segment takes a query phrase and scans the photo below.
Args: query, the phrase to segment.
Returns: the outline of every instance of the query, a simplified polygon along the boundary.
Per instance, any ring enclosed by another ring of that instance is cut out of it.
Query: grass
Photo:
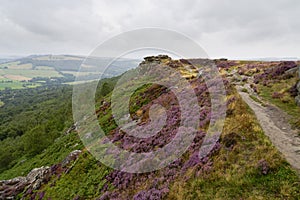
[[[39,77],[62,77],[62,75],[57,72],[58,71],[52,70],[28,70],[22,69],[24,70],[14,69],[0,69],[0,76],[7,75],[18,75],[30,78]]]
[[[29,64],[14,65],[10,65],[9,64],[8,69],[23,70],[31,70],[32,68],[32,64],[28,63]]]
[[[250,98],[256,102],[262,105],[262,106],[266,106],[264,102],[263,102],[255,96],[253,95],[249,95]]]
[[[61,176],[52,176],[50,181],[40,189],[46,192],[45,197],[51,197],[51,199],[70,199],[80,196],[89,199],[99,197],[103,186],[106,182],[105,177],[111,170],[109,167],[103,166],[84,149],[83,152],[72,166],[72,170],[68,173],[62,173]],[[12,168],[3,172],[0,176],[0,180],[10,179],[19,176],[25,176],[34,168],[45,166],[51,166],[62,161],[74,150],[83,149],[83,145],[78,137],[77,133],[73,132],[68,135],[64,135],[55,141],[55,143],[39,155],[32,158],[23,158]]]
[[[254,114],[251,110],[242,100],[235,90],[232,88],[228,93],[229,97],[235,97],[235,100],[227,108],[233,111],[228,114],[221,137],[221,150],[213,155],[210,159],[208,163],[212,163],[209,170],[201,172],[203,167],[190,169],[185,174],[179,175],[178,179],[170,185],[170,192],[165,199],[299,199],[300,195],[300,189],[299,178],[279,152],[264,134]],[[67,173],[62,173],[61,176],[53,176],[49,183],[45,184],[38,192],[45,191],[45,199],[94,199],[101,196],[101,190],[106,182],[105,177],[112,170],[98,163],[85,149],[77,161],[73,164],[73,168]],[[50,166],[63,160],[72,150],[79,149],[84,149],[76,133],[63,136],[41,154],[33,158],[23,158],[12,168],[0,174],[0,179],[5,179],[27,174],[33,168],[47,165]],[[145,85],[137,90],[132,96],[132,98],[141,102],[140,105],[133,105],[130,109],[131,114],[138,111],[142,105],[149,103],[150,99],[155,97],[155,88],[149,85]],[[107,110],[107,112],[99,113],[99,122],[106,133],[116,128],[116,124],[111,119],[112,117],[111,110]],[[263,159],[267,164],[269,169],[268,173],[263,175],[257,164]],[[149,97],[142,99],[139,94],[149,90],[151,87],[151,92]],[[141,187],[147,186],[150,181],[146,180]],[[228,139],[231,141],[233,146],[226,145]],[[138,192],[130,188],[128,193]],[[106,96],[106,102],[110,101]]]
[[[30,83],[22,82],[18,80],[13,80],[3,76],[7,75],[11,75],[12,77],[16,77],[18,76],[28,78],[30,79],[36,77],[62,77],[62,75],[60,74],[52,68],[52,70],[41,70],[21,69],[0,69],[0,90],[4,90],[5,88],[16,89],[30,88],[39,86],[42,84],[34,83]],[[8,82],[8,81],[12,81],[13,82]]]
[[[75,76],[82,76],[93,75],[98,74],[100,73],[94,72],[84,72],[70,71],[61,71],[62,73],[71,74]]]
[[[248,90],[246,88],[242,88],[242,90],[241,91],[245,93],[248,93]]]
[[[282,80],[277,83],[272,84],[271,86],[267,86],[259,85],[258,86],[260,93],[259,95],[265,100],[275,105],[284,111],[291,117],[290,122],[292,126],[300,128],[300,120],[299,122],[300,116],[300,107],[296,106],[295,99],[289,94],[288,89],[290,88],[296,83],[297,79],[295,78],[290,78],[292,79]],[[283,98],[272,98],[272,94],[275,92],[279,92],[283,94]]]
[[[16,62],[12,62],[1,64],[0,65],[0,69],[2,69],[6,67],[9,68],[9,67],[18,65],[20,62],[18,61]]]
[[[17,164],[10,169],[5,171],[0,174],[0,180],[10,179],[19,176],[25,176],[34,168],[35,168],[43,166],[50,166],[57,163],[62,161],[68,154],[74,150],[81,149],[83,148],[82,144],[80,139],[78,138],[77,133],[72,132],[68,135],[64,135],[62,136],[58,139],[48,148],[42,153],[32,158],[28,158],[24,157],[19,160]]]
[[[77,197],[84,197],[84,199],[92,199],[100,196],[101,190],[106,182],[105,176],[112,170],[104,166],[99,166],[98,161],[93,158],[88,152],[84,152],[78,159],[74,165],[71,171],[67,174],[63,174],[59,179],[54,178],[42,189],[46,192],[45,195],[45,199],[51,198],[52,199],[73,199]]]
[[[264,134],[253,113],[247,105],[235,94],[237,100],[228,107],[234,111],[231,115],[227,117],[221,139],[222,144],[225,140],[227,134],[234,133],[237,135],[236,139],[236,144],[231,150],[223,146],[219,153],[212,158],[212,168],[210,171],[197,175],[197,169],[195,169],[184,176],[192,177],[187,181],[183,182],[179,180],[173,184],[167,199],[296,199],[300,197],[300,191],[299,178],[279,152]],[[270,170],[267,175],[263,175],[257,167],[258,162],[263,159],[268,163]]]
[[[0,90],[4,90],[5,88],[16,89],[31,88],[37,87],[41,85],[37,83],[29,83],[31,84],[27,83],[18,81],[6,82],[1,82],[0,80]]]
[[[45,66],[36,66],[36,68],[34,69],[39,70],[54,70],[54,68],[53,67]]]

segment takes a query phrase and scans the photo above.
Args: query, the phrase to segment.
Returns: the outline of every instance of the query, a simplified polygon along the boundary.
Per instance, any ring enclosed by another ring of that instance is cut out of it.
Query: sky
[[[273,57],[300,57],[300,1],[296,0],[208,0],[125,0],[25,0],[0,0],[0,56],[15,55],[49,54],[65,54],[88,55],[98,45],[111,37],[126,31],[147,27],[165,28],[179,32],[196,41],[207,53],[212,58],[224,57],[232,59]]]

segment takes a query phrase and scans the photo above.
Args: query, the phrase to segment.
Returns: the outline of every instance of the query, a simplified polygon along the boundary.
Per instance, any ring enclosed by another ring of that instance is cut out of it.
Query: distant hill
[[[250,60],[263,61],[299,61],[300,59],[296,57],[268,57],[264,58],[260,58],[252,59]]]
[[[0,60],[0,89],[18,89],[32,87],[36,87],[42,85],[49,85],[65,83],[74,84],[75,78],[79,77],[81,81],[87,81],[94,80],[99,78],[99,68],[104,68],[106,63],[111,59],[109,58],[101,58],[95,57],[87,59],[81,56],[65,55],[32,55],[27,57],[14,59],[6,59]],[[134,59],[118,59],[110,65],[108,69],[101,77],[103,78],[107,78],[119,75],[130,69],[137,67],[140,60]],[[81,65],[82,67],[78,74]],[[82,64],[84,60],[84,64]]]

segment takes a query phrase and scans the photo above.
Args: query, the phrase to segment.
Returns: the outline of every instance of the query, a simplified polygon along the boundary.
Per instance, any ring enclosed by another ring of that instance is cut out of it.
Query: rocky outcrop
[[[40,167],[42,168],[37,168],[32,170],[26,177],[19,177],[9,180],[0,181],[0,199],[15,199],[17,196],[19,194],[26,190],[26,191],[31,190],[36,190],[40,188],[42,184],[43,183],[47,182],[50,178],[51,173],[50,168],[51,167]]]
[[[22,196],[28,196],[35,195],[32,191],[38,190],[41,186],[49,181],[52,175],[56,175],[62,173],[62,172],[66,173],[72,169],[72,165],[70,165],[73,161],[77,160],[78,157],[82,151],[80,150],[75,150],[68,155],[61,163],[54,165],[50,167],[46,167],[36,168],[29,172],[26,177],[18,177],[8,180],[4,180],[0,181],[0,200],[9,199],[16,199],[18,195],[22,193]]]
[[[170,61],[172,59],[167,55],[160,55],[156,56],[149,56],[144,58],[145,61],[142,62],[151,63],[155,63],[159,64],[162,60],[166,60]]]

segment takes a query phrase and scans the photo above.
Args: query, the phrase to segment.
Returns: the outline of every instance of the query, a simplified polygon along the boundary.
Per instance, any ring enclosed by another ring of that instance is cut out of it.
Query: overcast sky
[[[248,0],[174,0],[170,1],[158,0],[37,0],[0,0],[0,55],[60,54],[72,54],[87,55],[100,43],[114,35],[134,29],[146,27],[157,27],[171,29],[182,33],[193,39],[203,47],[210,57],[245,58],[278,57],[300,57],[300,0]]]

